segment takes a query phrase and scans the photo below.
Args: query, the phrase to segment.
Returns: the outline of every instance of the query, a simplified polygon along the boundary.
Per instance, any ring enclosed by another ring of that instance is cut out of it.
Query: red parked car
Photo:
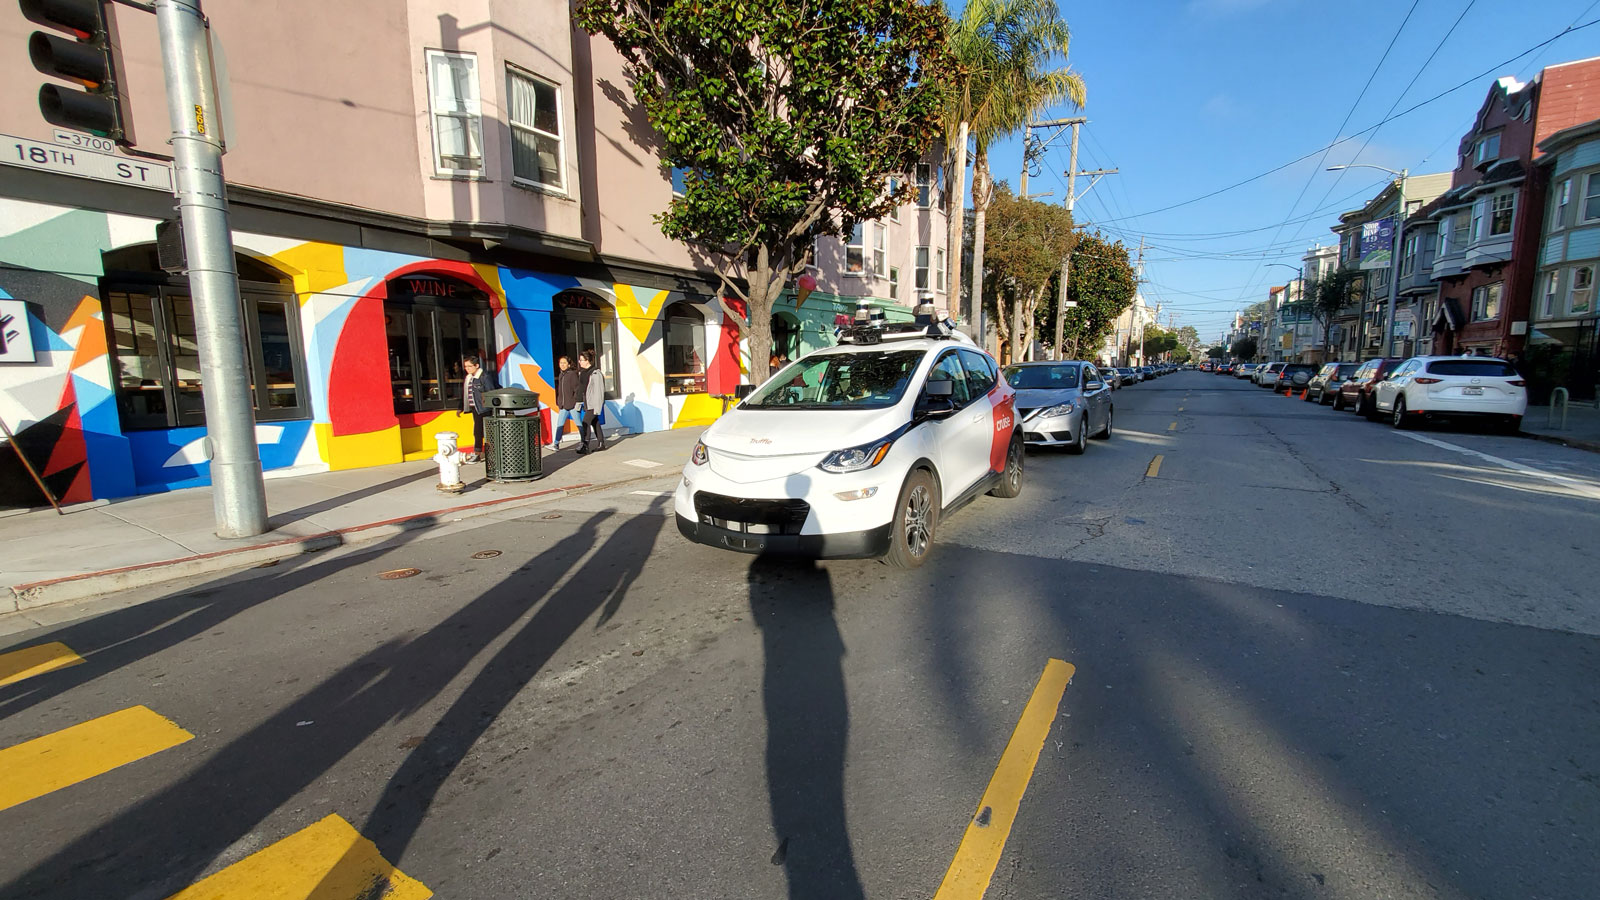
[[[1353,408],[1358,414],[1372,418],[1376,412],[1373,395],[1376,385],[1391,371],[1406,360],[1404,358],[1375,358],[1364,361],[1353,375],[1341,384],[1332,404],[1336,410]]]

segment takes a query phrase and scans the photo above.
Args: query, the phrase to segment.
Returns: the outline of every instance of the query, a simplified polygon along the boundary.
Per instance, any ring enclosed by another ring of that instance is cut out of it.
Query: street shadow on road
[[[396,771],[369,816],[364,830],[394,862],[411,842],[441,786],[503,709],[580,626],[625,592],[647,561],[663,518],[643,515],[624,523],[596,550],[600,529],[614,513],[597,513],[479,596],[465,602],[422,635],[397,637],[359,656],[271,716],[210,754],[184,777],[65,846],[0,889],[5,897],[71,896],[82,897],[164,896],[189,884],[224,853],[385,726],[415,714],[439,696],[495,641],[511,636],[473,676]],[[208,625],[189,622],[206,612],[198,606],[159,642],[164,647]],[[234,613],[278,594],[269,589],[226,608]],[[301,586],[318,577],[313,566],[294,580]],[[145,605],[138,615],[160,621]],[[167,608],[168,617],[191,610]]]
[[[763,698],[766,722],[766,769],[772,826],[778,842],[771,862],[784,868],[790,900],[850,900],[864,897],[849,835],[844,798],[844,768],[849,730],[849,711],[842,663],[845,648],[835,616],[835,595],[829,572],[814,562],[756,558],[747,571],[752,619],[761,632],[764,654]]]

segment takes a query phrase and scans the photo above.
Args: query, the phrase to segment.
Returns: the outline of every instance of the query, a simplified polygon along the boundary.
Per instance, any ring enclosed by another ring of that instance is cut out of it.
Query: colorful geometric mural
[[[438,432],[457,431],[463,446],[471,442],[472,420],[456,411],[394,412],[384,308],[392,280],[412,274],[456,279],[487,295],[500,383],[534,390],[548,408],[555,403],[552,320],[558,293],[580,290],[614,312],[618,371],[604,373],[616,398],[606,403],[605,422],[633,433],[707,424],[721,414],[722,402],[706,394],[667,397],[661,312],[683,295],[657,288],[247,233],[235,233],[236,252],[278,271],[298,302],[309,419],[259,423],[256,431],[264,469],[279,474],[370,466],[432,456]],[[0,367],[0,416],[19,434],[18,444],[58,495],[73,503],[208,484],[203,426],[123,431],[99,293],[103,253],[153,242],[156,221],[0,198],[0,297],[27,300],[37,361]],[[748,370],[737,330],[717,305],[702,300],[709,394],[731,394]],[[43,499],[12,452],[0,451],[0,506],[42,505]],[[542,411],[548,435],[549,409]]]

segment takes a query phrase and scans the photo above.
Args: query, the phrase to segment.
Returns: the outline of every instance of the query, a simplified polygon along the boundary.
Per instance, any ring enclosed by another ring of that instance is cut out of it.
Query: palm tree
[[[959,297],[964,196],[968,140],[973,148],[974,256],[969,314],[981,305],[986,209],[994,193],[986,153],[991,143],[1016,133],[1039,111],[1064,99],[1081,108],[1087,98],[1083,79],[1067,67],[1052,68],[1056,56],[1066,57],[1071,33],[1054,0],[970,0],[951,27],[950,46],[959,71],[945,119],[945,141],[955,159],[947,201],[949,227],[947,254],[952,269],[951,283]],[[976,315],[968,315],[968,322],[975,323]],[[1000,331],[1010,332],[1002,320]]]

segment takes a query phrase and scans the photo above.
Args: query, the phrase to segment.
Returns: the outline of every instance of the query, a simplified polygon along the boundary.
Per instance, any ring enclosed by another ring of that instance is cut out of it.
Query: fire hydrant
[[[432,459],[439,465],[439,481],[437,488],[440,492],[459,493],[464,490],[465,486],[460,477],[461,467],[464,457],[457,447],[458,434],[454,432],[441,432],[436,434],[436,439],[438,451]]]

